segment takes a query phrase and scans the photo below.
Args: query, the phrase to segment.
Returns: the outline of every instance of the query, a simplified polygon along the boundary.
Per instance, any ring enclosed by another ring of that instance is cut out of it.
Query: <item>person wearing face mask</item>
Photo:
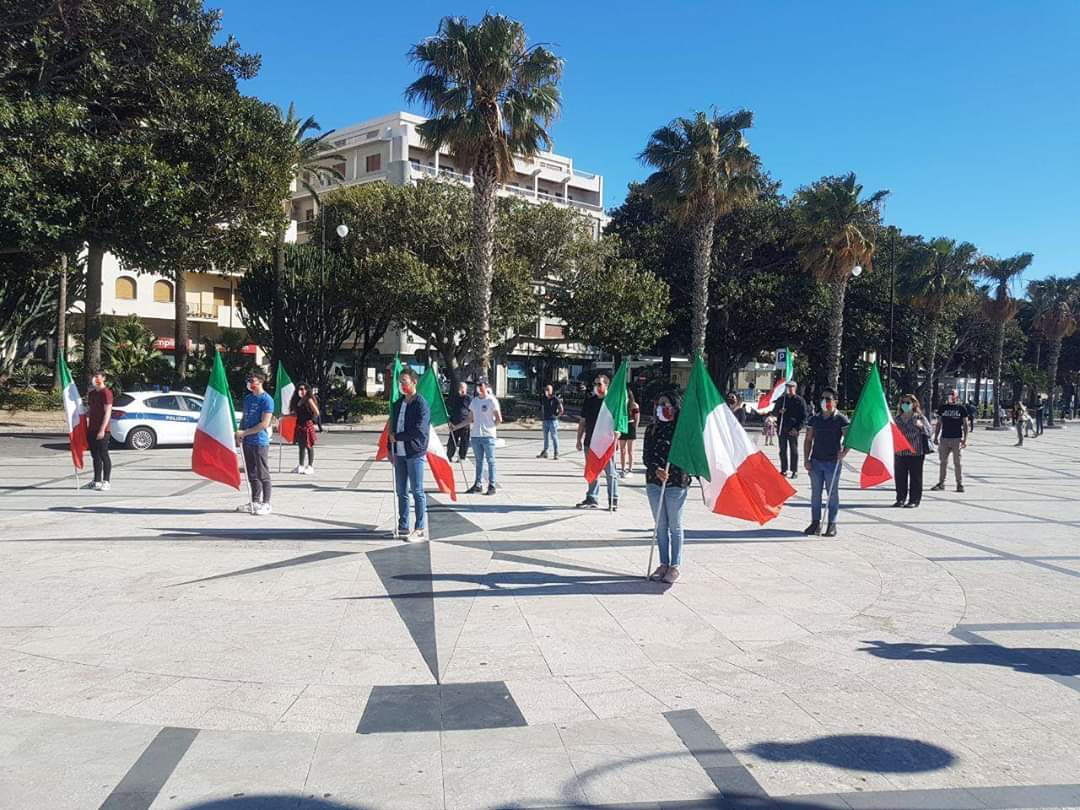
[[[298,474],[313,475],[315,471],[313,466],[317,421],[320,413],[317,398],[306,382],[299,382],[290,401],[289,413],[296,414],[295,444],[299,447],[298,465],[292,472]]]
[[[926,453],[931,450],[931,431],[929,421],[924,417],[917,396],[908,393],[901,398],[899,410],[896,419],[896,426],[904,436],[912,450],[902,449],[894,455],[894,480],[896,491],[895,507],[915,508],[920,505],[923,486],[923,470]]]
[[[237,511],[249,511],[257,516],[271,514],[271,479],[268,461],[268,454],[270,439],[270,424],[273,416],[274,406],[273,400],[264,390],[265,375],[260,371],[253,371],[247,376],[246,383],[248,391],[243,398],[243,414],[239,430],[235,433],[237,441],[242,443],[244,462],[251,491],[251,503],[240,506]]]
[[[408,542],[423,542],[426,538],[426,497],[424,491],[424,467],[427,453],[430,421],[430,409],[425,399],[417,394],[417,375],[408,368],[399,373],[398,384],[401,395],[391,407],[390,421],[391,431],[388,437],[388,444],[393,453],[398,515],[398,534]],[[410,495],[412,499],[415,516],[414,531],[409,531],[410,519],[409,515]]]
[[[839,503],[838,486],[839,468],[847,451],[843,446],[843,438],[850,423],[849,418],[837,410],[837,394],[833,388],[824,388],[820,405],[821,411],[810,418],[806,424],[807,430],[804,442],[804,455],[809,469],[811,485],[811,523],[803,532],[807,535],[821,535],[822,494],[824,489],[828,494],[827,527],[823,534],[827,537],[835,537]]]
[[[470,420],[473,432],[471,442],[476,468],[474,484],[467,492],[474,494],[482,492],[483,475],[485,458],[487,459],[488,485],[485,494],[490,496],[496,494],[496,460],[495,455],[497,436],[497,425],[503,421],[498,400],[489,390],[486,379],[482,378],[476,381],[476,394],[470,402]]]
[[[940,462],[939,481],[931,490],[940,491],[944,489],[947,475],[949,455],[953,455],[957,492],[964,493],[961,454],[966,447],[969,433],[966,408],[959,402],[958,393],[955,388],[948,391],[946,403],[937,410],[938,420],[935,427],[934,440],[938,445]]]
[[[646,469],[646,490],[655,523],[660,565],[650,575],[648,579],[672,584],[678,579],[683,543],[683,513],[692,477],[678,467],[667,463],[680,405],[679,396],[673,392],[663,394],[658,398],[653,420],[646,430],[643,452],[643,458]]]
[[[576,446],[577,450],[583,452],[589,446],[610,380],[606,374],[598,374],[594,381],[593,391],[584,401],[578,426]],[[613,510],[618,509],[618,477],[615,473],[615,462],[614,454],[604,470],[608,498]],[[597,508],[600,484],[598,475],[588,487],[585,499],[576,505],[577,508]]]
[[[88,393],[87,433],[93,464],[94,480],[86,485],[84,489],[107,490],[111,489],[111,459],[109,453],[110,432],[109,427],[113,406],[113,395],[110,389],[106,386],[105,373],[99,370],[92,375],[93,386]]]
[[[805,400],[797,394],[797,388],[794,381],[789,381],[785,386],[785,394],[776,401],[772,413],[778,420],[779,452],[781,475],[788,476],[790,468],[790,478],[796,478],[798,474],[798,438],[806,423],[809,409]]]

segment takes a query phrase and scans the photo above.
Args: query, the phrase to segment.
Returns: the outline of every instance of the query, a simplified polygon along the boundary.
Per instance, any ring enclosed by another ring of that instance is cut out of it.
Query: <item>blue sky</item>
[[[823,175],[855,171],[867,190],[890,189],[885,218],[908,232],[970,240],[991,256],[1033,251],[1036,262],[1025,278],[1080,273],[1080,3],[1075,0],[955,0],[931,2],[572,2],[436,3],[418,0],[406,4],[328,0],[306,8],[292,0],[209,0],[224,13],[223,27],[247,50],[263,54],[263,69],[244,90],[284,106],[294,99],[301,114],[313,114],[328,129],[407,107],[401,93],[417,74],[404,55],[411,44],[434,33],[441,15],[458,14],[477,19],[488,9],[523,20],[532,41],[548,43],[566,60],[563,115],[552,129],[556,151],[572,156],[577,167],[605,175],[605,205],[618,205],[629,182],[647,175],[637,158],[652,129],[696,109],[752,109],[757,119],[748,139],[766,167],[788,193]]]

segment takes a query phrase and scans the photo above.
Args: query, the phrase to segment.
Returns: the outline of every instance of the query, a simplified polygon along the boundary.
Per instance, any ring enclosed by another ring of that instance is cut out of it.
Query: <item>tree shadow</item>
[[[57,506],[47,509],[51,512],[76,513],[91,513],[129,515],[197,515],[214,514],[232,511],[219,509],[174,508],[158,507],[124,507],[102,506]]]
[[[465,597],[544,596],[588,595],[599,596],[622,595],[659,595],[671,587],[667,584],[648,581],[642,576],[614,575],[571,576],[531,571],[517,572],[504,571],[481,574],[449,573],[443,574],[411,573],[394,575],[393,580],[432,585],[436,582],[459,582],[468,586],[460,589],[438,591],[433,589],[393,594],[393,599],[437,599]],[[392,596],[376,595],[342,598],[348,601],[383,600]]]
[[[328,800],[331,794],[324,794],[324,798],[317,798],[313,796],[292,796],[285,794],[276,794],[272,795],[240,795],[224,798],[206,800],[180,806],[178,810],[375,810],[374,805],[363,805],[351,803],[346,804],[335,801]]]
[[[1013,648],[992,644],[940,644],[890,643],[882,641],[867,640],[862,643],[873,645],[859,649],[875,656],[891,660],[924,660],[955,664],[977,664],[1006,667],[1018,672],[1041,675],[1080,676],[1080,650],[1067,648],[1019,647]]]
[[[879,773],[915,773],[939,770],[950,766],[957,758],[949,750],[919,740],[879,735],[851,734],[847,735],[833,735],[796,742],[759,742],[745,749],[748,753],[772,762],[812,762],[845,769]]]

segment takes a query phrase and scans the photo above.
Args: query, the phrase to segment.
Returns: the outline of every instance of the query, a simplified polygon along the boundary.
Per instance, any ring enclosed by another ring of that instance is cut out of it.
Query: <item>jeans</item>
[[[604,469],[604,473],[606,478],[606,485],[609,501],[613,503],[618,501],[618,478],[615,474],[615,460],[613,455]],[[595,501],[599,498],[600,484],[600,479],[598,475],[589,486],[587,492],[587,497]]]
[[[245,467],[251,490],[252,503],[270,503],[271,497],[271,480],[268,461],[268,446],[261,445],[242,444]]]
[[[471,446],[473,451],[476,468],[474,487],[480,487],[482,483],[484,462],[486,456],[488,473],[487,479],[489,488],[496,486],[495,437],[480,437],[474,436],[471,440]]]
[[[670,486],[663,488],[663,503],[661,509],[661,486],[650,482],[645,489],[657,527],[656,531],[660,562],[663,565],[681,566],[681,555],[684,537],[682,521],[683,511],[687,498],[688,489]]]
[[[109,454],[110,434],[107,430],[103,439],[97,439],[96,434],[92,434],[89,443],[89,448],[92,457],[95,482],[109,482],[111,474],[111,459]]]
[[[923,488],[923,471],[925,459],[925,455],[904,455],[896,454],[894,458],[894,465],[896,496],[898,502],[906,501],[915,504],[920,504]]]
[[[1016,431],[1019,445],[1023,445],[1024,433],[1023,422],[1017,419],[1015,426]]]
[[[559,452],[558,419],[545,419],[543,422],[543,435],[544,441],[543,452],[548,452],[549,446],[549,436],[554,454],[557,456]]]
[[[963,482],[962,479],[961,445],[962,438],[941,438],[939,442],[940,469],[939,484],[944,485],[947,474],[949,455],[953,454],[956,485],[961,486]]]
[[[813,523],[820,523],[822,511],[822,493],[824,489],[828,489],[828,523],[832,524],[836,523],[839,508],[838,481],[837,469],[839,465],[838,461],[826,461],[815,459],[809,459],[809,470],[811,486],[811,518]]]
[[[799,456],[798,445],[799,436],[798,432],[793,436],[789,435],[789,429],[784,429],[778,433],[779,454],[781,471],[783,474],[789,470],[793,473],[797,473]]]
[[[425,528],[426,520],[426,496],[424,490],[424,474],[425,456],[421,455],[411,458],[394,455],[394,461],[398,515],[398,532],[409,532],[409,499],[411,493],[415,514],[415,528],[421,530]]]

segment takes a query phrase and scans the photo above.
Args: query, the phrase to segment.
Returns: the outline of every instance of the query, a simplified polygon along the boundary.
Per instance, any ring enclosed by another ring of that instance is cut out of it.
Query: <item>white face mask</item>
[[[663,406],[657,406],[655,413],[656,417],[660,421],[664,422],[671,421],[667,415]]]

